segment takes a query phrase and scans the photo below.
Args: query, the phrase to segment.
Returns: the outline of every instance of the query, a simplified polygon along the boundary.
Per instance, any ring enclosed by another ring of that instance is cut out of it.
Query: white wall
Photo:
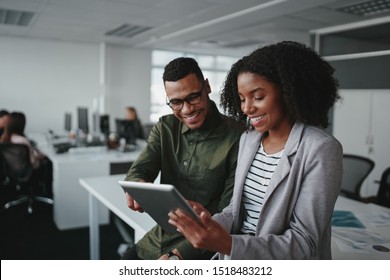
[[[151,103],[150,96],[151,64],[151,55],[150,51],[146,51],[116,46],[109,46],[107,49],[107,97],[107,108],[110,113],[111,128],[116,128],[113,126],[115,118],[123,118],[124,114],[124,108],[128,106],[133,106],[137,108],[138,114],[142,122],[149,122],[150,110]]]
[[[100,80],[100,46],[93,44],[28,39],[12,37],[0,37],[0,108],[12,111],[23,111],[27,117],[27,123],[26,132],[46,132],[50,129],[62,134],[64,125],[64,113],[70,111],[73,115],[72,121],[74,129],[76,125],[76,106],[87,106],[91,115],[93,99],[99,97],[104,90]],[[129,105],[136,106],[142,119],[148,120],[150,105],[149,95],[150,89],[150,52],[112,46],[108,46],[106,75],[107,113],[119,117],[123,117],[123,107]],[[93,120],[90,115],[90,126]],[[140,98],[141,92],[145,98]]]

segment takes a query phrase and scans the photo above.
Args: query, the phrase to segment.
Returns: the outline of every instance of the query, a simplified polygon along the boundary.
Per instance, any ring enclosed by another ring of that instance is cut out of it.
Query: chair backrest
[[[144,138],[147,139],[148,139],[150,133],[155,124],[156,123],[143,123],[142,126],[143,126],[143,130]]]
[[[11,180],[17,182],[26,182],[29,180],[33,170],[30,159],[29,147],[27,145],[19,144],[0,144],[0,152],[2,173],[6,176]]]
[[[343,157],[343,173],[341,189],[341,194],[348,197],[352,198],[356,200],[362,200],[360,193],[361,188],[364,181],[373,169],[375,165],[374,161],[368,158],[361,156],[356,155],[344,154]]]
[[[379,189],[378,188],[377,200],[378,204],[382,205],[383,206],[390,207],[390,167],[388,167],[383,173],[381,177]]]

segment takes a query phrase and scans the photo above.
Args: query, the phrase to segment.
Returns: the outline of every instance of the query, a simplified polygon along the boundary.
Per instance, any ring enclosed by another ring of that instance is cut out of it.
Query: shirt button
[[[186,162],[185,160],[183,164],[185,165],[183,166],[185,166],[189,165],[188,164],[187,160]]]

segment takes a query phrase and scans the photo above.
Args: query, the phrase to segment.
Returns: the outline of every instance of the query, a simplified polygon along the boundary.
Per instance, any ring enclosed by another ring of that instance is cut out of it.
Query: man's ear
[[[206,93],[209,94],[211,93],[211,89],[208,78],[206,78],[204,84],[205,90],[206,88]]]

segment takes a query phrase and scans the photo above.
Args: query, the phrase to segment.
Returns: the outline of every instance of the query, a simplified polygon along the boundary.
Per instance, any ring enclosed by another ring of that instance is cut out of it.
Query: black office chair
[[[377,196],[377,201],[376,203],[383,206],[388,207],[390,208],[390,167],[388,167],[382,174],[379,188]]]
[[[156,123],[143,123],[143,130],[144,138],[147,139],[148,139],[150,133],[155,124]]]
[[[0,153],[1,173],[3,174],[2,187],[13,187],[17,190],[26,194],[21,195],[15,199],[4,204],[3,209],[5,210],[11,207],[27,202],[28,210],[30,214],[33,212],[33,202],[36,201],[53,204],[53,200],[51,198],[34,195],[35,191],[38,186],[39,178],[34,174],[34,170],[31,164],[29,150],[28,146],[20,144],[0,144]]]
[[[390,167],[387,167],[382,174],[381,179],[379,182],[379,188],[376,196],[369,197],[364,200],[366,202],[374,203],[382,206],[389,207],[390,209]]]
[[[373,169],[375,165],[374,161],[368,158],[362,156],[347,154],[343,154],[343,172],[341,190],[340,194],[347,197],[360,201],[364,201],[360,194],[361,187],[364,181]]]

